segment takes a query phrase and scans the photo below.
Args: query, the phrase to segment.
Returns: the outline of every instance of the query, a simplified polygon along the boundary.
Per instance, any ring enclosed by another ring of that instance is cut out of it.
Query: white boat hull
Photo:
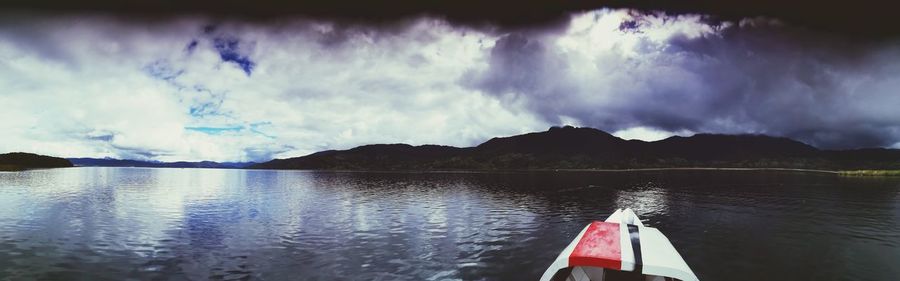
[[[560,254],[542,276],[541,281],[599,281],[632,280],[661,281],[670,280],[699,281],[666,237],[658,229],[645,226],[631,209],[619,209],[603,222],[595,221],[584,228],[579,234]]]

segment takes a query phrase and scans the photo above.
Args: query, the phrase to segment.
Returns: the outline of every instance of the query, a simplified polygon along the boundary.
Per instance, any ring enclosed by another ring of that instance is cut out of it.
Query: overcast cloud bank
[[[894,43],[854,43],[761,19],[711,25],[699,16],[643,15],[620,10],[605,10],[576,14],[565,28],[504,31],[456,26],[440,19],[422,18],[384,26],[368,26],[318,20],[296,20],[261,23],[186,17],[152,25],[126,19],[97,16],[46,17],[31,15],[9,15],[0,20],[0,131],[5,132],[0,151],[31,151],[50,155],[165,160],[264,161],[272,158],[297,156],[325,149],[344,149],[367,143],[474,145],[491,137],[543,130],[552,125],[569,124],[595,127],[627,137],[652,140],[692,132],[757,133],[791,137],[825,148],[850,148],[868,146],[896,146],[900,138],[900,94],[900,50]]]

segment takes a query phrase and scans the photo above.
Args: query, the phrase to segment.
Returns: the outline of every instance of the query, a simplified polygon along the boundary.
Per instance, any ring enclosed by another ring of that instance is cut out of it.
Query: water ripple
[[[516,173],[494,174],[470,173],[363,173],[187,169],[75,168],[0,174],[0,244],[0,276],[10,280],[80,279],[87,280],[159,279],[180,280],[535,280],[564,246],[591,220],[603,219],[616,208],[632,207],[647,224],[662,229],[702,280],[793,280],[839,276],[853,280],[889,280],[900,274],[894,263],[900,259],[900,180],[865,180],[786,173],[677,172],[673,173]]]

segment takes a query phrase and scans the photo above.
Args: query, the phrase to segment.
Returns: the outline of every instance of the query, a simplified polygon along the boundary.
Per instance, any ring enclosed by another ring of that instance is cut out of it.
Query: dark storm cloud
[[[579,84],[566,76],[568,60],[555,54],[551,46],[547,46],[547,37],[537,33],[511,33],[498,39],[491,50],[488,62],[490,66],[488,71],[481,73],[471,72],[466,74],[463,80],[475,87],[497,95],[503,98],[519,94],[527,95],[527,99],[536,103],[534,109],[543,116],[547,116],[551,123],[560,123],[556,118],[561,112],[569,112],[572,108],[565,108],[568,102],[567,98],[580,91]]]
[[[900,50],[894,45],[860,45],[828,36],[799,32],[795,29],[782,26],[757,25],[724,29],[720,36],[706,36],[694,39],[676,38],[670,41],[669,54],[684,56],[697,63],[686,64],[684,69],[697,74],[707,86],[708,92],[693,93],[695,100],[703,100],[710,116],[731,118],[743,124],[756,124],[756,131],[801,139],[826,148],[844,148],[889,146],[900,140],[900,113],[885,106],[900,105],[900,96],[896,86],[900,85],[900,77],[894,76],[900,68]]]
[[[492,68],[496,68],[501,71],[491,71],[479,81],[479,86],[491,92],[497,93],[516,92],[532,92],[550,98],[564,94],[571,89],[557,83],[548,83],[565,68],[565,61],[555,58],[547,49],[544,42],[539,38],[531,38],[528,34],[518,33],[512,33],[498,39],[491,51],[490,62]]]
[[[564,123],[568,117],[586,125],[614,131],[637,127],[650,127],[672,132],[681,131],[724,133],[759,133],[791,137],[825,148],[851,148],[895,145],[900,139],[900,111],[894,109],[900,102],[900,76],[900,49],[893,45],[861,45],[834,37],[804,31],[769,22],[750,20],[697,37],[676,34],[664,42],[651,42],[645,38],[636,45],[637,58],[604,55],[580,65],[585,59],[560,48],[553,36],[513,33],[500,38],[490,52],[489,68],[467,74],[463,82],[505,100],[511,104],[524,104],[550,123]]]
[[[134,0],[128,1],[110,0],[60,1],[52,0],[10,0],[0,4],[9,9],[21,9],[57,12],[103,12],[140,15],[149,17],[176,14],[197,14],[228,17],[239,17],[266,20],[278,17],[307,16],[317,18],[338,19],[369,22],[385,22],[424,15],[441,17],[458,24],[473,25],[493,25],[503,27],[528,27],[566,24],[569,15],[575,12],[605,8],[626,8],[650,12],[659,11],[671,14],[706,14],[714,21],[736,21],[750,17],[769,17],[782,19],[792,24],[855,37],[892,37],[900,34],[900,18],[881,1],[871,0],[840,1],[797,0],[793,1],[773,0],[736,1],[684,0],[675,1],[663,0],[609,0],[603,1],[549,0],[451,0],[431,1],[409,0],[355,0],[307,1],[271,0],[249,1],[227,0],[190,0],[180,1]]]

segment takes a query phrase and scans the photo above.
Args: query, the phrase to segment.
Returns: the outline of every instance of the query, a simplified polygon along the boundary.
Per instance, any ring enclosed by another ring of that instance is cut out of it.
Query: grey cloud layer
[[[636,16],[626,11],[600,11],[576,15],[566,29],[519,30],[509,33],[473,29],[430,18],[406,21],[387,27],[299,19],[262,24],[189,18],[153,25],[119,18],[78,16],[65,18],[21,17],[0,19],[0,87],[7,91],[0,95],[0,120],[17,120],[0,124],[7,137],[0,141],[0,150],[24,150],[63,156],[118,157],[169,160],[261,161],[273,157],[291,157],[326,149],[343,149],[370,143],[392,143],[473,145],[492,137],[538,130],[565,123],[598,127],[611,132],[639,127],[672,132],[761,133],[793,137],[824,147],[892,146],[900,140],[899,88],[900,58],[897,45],[849,42],[759,21],[711,26],[699,17]]]
[[[825,148],[881,147],[895,145],[900,139],[900,59],[900,48],[890,44],[872,45],[856,44],[771,23],[747,21],[743,24],[719,27],[700,36],[686,36],[676,33],[660,43],[643,37],[632,50],[638,52],[636,57],[602,55],[590,58],[559,46],[560,37],[514,33],[499,39],[490,53],[490,67],[485,71],[468,76],[469,85],[509,101],[519,101],[552,124],[571,117],[583,124],[613,131],[639,126],[655,128],[672,132],[681,131],[724,133],[759,133],[791,137]],[[623,52],[615,49],[600,49],[605,53]]]

